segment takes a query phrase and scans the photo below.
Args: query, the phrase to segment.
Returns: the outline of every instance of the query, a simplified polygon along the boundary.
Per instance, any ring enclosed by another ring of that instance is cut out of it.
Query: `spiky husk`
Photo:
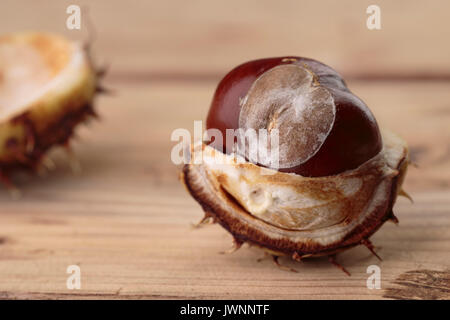
[[[200,164],[185,164],[181,178],[188,191],[201,206],[205,212],[205,216],[218,223],[233,235],[236,249],[244,243],[259,247],[274,256],[289,256],[294,260],[299,261],[304,258],[322,256],[331,256],[330,261],[337,266],[334,254],[358,245],[364,245],[374,254],[378,257],[369,239],[387,220],[398,222],[392,211],[397,195],[401,194],[401,188],[406,172],[408,164],[408,150],[404,141],[392,134],[385,132],[384,138],[385,144],[383,154],[379,154],[376,166],[382,165],[384,169],[380,171],[379,181],[383,183],[383,188],[377,187],[383,197],[370,211],[365,213],[362,221],[343,235],[326,241],[317,241],[304,235],[303,230],[288,230],[262,220],[250,213],[238,202],[234,196],[230,195],[222,184],[225,180],[208,169],[206,165]],[[279,178],[275,174],[268,181],[275,184],[279,183],[281,178],[288,178],[281,172]],[[258,167],[250,163],[240,166],[240,170],[254,170]],[[326,183],[326,178],[308,178],[317,186],[318,179]],[[365,167],[372,168],[371,164],[367,163]],[[326,192],[322,192],[321,196],[326,196]],[[343,175],[349,175],[348,171]],[[351,219],[359,219],[358,216]],[[387,176],[385,172],[390,172]],[[310,230],[305,230],[307,234]]]
[[[8,117],[0,119],[0,177],[5,183],[9,184],[9,178],[14,171],[22,170],[37,171],[47,152],[54,146],[68,146],[70,140],[73,136],[76,126],[93,117],[97,117],[93,107],[95,95],[99,90],[99,76],[91,62],[88,52],[83,51],[84,59],[82,64],[77,71],[76,78],[67,85],[60,86],[61,90],[55,90],[45,93],[36,100],[27,105]],[[14,40],[25,42],[33,41],[33,45],[46,54],[55,53],[56,46],[68,45],[68,41],[63,38],[53,35],[34,33],[14,35]],[[45,46],[54,42],[58,42],[48,53]],[[8,36],[2,39],[10,40],[12,36]]]

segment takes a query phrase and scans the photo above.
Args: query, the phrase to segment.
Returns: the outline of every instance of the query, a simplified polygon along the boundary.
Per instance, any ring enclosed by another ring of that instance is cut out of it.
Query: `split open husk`
[[[44,33],[28,32],[8,35],[0,37],[0,176],[5,180],[12,170],[23,168],[36,170],[47,150],[56,145],[66,145],[73,135],[73,131],[76,125],[95,115],[93,108],[93,100],[98,87],[98,75],[92,65],[88,54],[82,43],[72,42],[60,36]]]
[[[203,162],[195,165],[193,161],[183,167],[182,179],[190,193],[202,207],[207,217],[211,217],[231,233],[237,243],[247,243],[258,246],[275,255],[288,255],[297,260],[305,257],[331,255],[359,244],[365,244],[368,239],[387,220],[397,221],[392,212],[392,208],[399,192],[408,166],[408,149],[406,143],[396,135],[388,131],[382,130],[383,148],[380,153],[356,169],[331,176],[310,178],[291,173],[285,173],[261,167],[232,155],[226,155],[204,144],[192,148],[192,159],[199,159],[201,151]],[[218,156],[222,159],[222,164],[215,161]]]

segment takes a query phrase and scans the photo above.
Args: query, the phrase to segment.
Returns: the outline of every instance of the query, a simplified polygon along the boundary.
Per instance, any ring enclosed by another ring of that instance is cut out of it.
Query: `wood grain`
[[[347,77],[403,77],[407,76],[426,77],[435,76],[448,79],[450,74],[450,43],[445,40],[450,38],[449,1],[437,0],[429,2],[401,0],[397,1],[383,0],[375,1],[381,7],[382,30],[373,31],[366,28],[366,9],[374,1],[292,0],[275,1],[267,0],[248,0],[212,1],[206,0],[184,1],[146,1],[131,0],[126,4],[119,0],[80,0],[76,3],[88,10],[97,35],[95,45],[102,58],[114,66],[114,73],[119,77],[155,79],[193,75],[200,77],[218,77],[239,63],[256,58],[285,55],[297,55],[315,58],[332,66]],[[46,0],[35,1],[17,0],[3,0],[0,5],[0,29],[4,32],[33,29],[64,33],[73,38],[87,39],[89,23],[87,13],[81,31],[70,31],[65,28],[67,6],[74,2],[69,0],[58,1]]]
[[[394,283],[397,287],[388,288],[388,289],[384,297],[396,299],[423,299],[446,300],[450,299],[450,270],[443,271],[425,270],[416,270],[407,272],[399,276]]]
[[[75,144],[75,149],[84,169],[81,175],[73,175],[63,154],[56,152],[52,155],[58,167],[46,177],[17,177],[16,181],[22,189],[23,197],[18,201],[12,200],[5,191],[0,194],[0,290],[4,298],[236,298],[290,299],[311,298],[382,299],[383,290],[369,290],[366,286],[366,268],[372,264],[380,265],[382,272],[382,288],[389,286],[402,273],[418,269],[443,270],[450,265],[449,212],[449,158],[443,147],[448,146],[450,113],[448,104],[450,93],[445,85],[438,83],[407,83],[385,84],[350,83],[351,87],[370,104],[380,122],[396,130],[406,138],[413,149],[420,150],[415,156],[420,168],[411,168],[405,187],[413,196],[415,204],[401,198],[394,209],[401,225],[386,224],[373,238],[374,243],[382,248],[379,252],[385,261],[380,263],[362,246],[344,253],[337,258],[353,274],[349,278],[325,259],[316,259],[297,264],[282,260],[284,264],[297,269],[299,274],[278,270],[269,259],[257,262],[262,255],[260,251],[245,247],[231,255],[218,254],[231,245],[231,238],[224,230],[215,225],[195,230],[190,225],[202,217],[201,209],[187,194],[177,179],[178,168],[169,161],[170,149],[176,143],[169,140],[173,128],[184,127],[192,130],[193,120],[204,118],[215,83],[185,83],[150,85],[130,85],[120,82],[109,82],[118,91],[115,96],[100,98],[99,107],[103,120],[79,131],[80,141]],[[82,272],[82,289],[77,291],[66,290],[66,267],[72,264],[80,265]]]
[[[21,199],[14,201],[4,189],[0,189],[0,298],[89,299],[177,299],[181,298],[204,299],[373,299],[392,298],[391,291],[402,276],[421,269],[442,272],[450,268],[450,94],[448,81],[450,46],[444,39],[449,38],[448,2],[379,1],[384,19],[382,31],[372,33],[365,28],[365,9],[370,2],[298,1],[275,2],[267,1],[188,2],[136,1],[129,5],[119,1],[89,1],[89,10],[97,30],[96,55],[112,65],[105,85],[114,89],[116,94],[99,98],[98,105],[102,120],[80,129],[74,147],[84,171],[78,175],[72,174],[67,158],[60,149],[51,153],[57,168],[43,177],[18,175],[14,180],[24,193]],[[402,197],[394,208],[401,225],[386,224],[372,239],[384,261],[380,262],[361,246],[338,256],[338,260],[353,274],[349,277],[323,259],[312,259],[300,264],[281,259],[282,264],[298,269],[298,274],[277,269],[269,259],[256,262],[263,254],[256,249],[244,247],[232,255],[218,254],[231,245],[231,237],[217,225],[194,229],[190,226],[203,216],[200,208],[178,181],[178,168],[170,162],[170,150],[176,144],[169,139],[175,128],[193,129],[193,121],[204,119],[218,79],[229,68],[247,59],[288,53],[310,56],[330,64],[349,77],[349,87],[370,106],[380,124],[396,131],[410,144],[413,159],[419,166],[410,168],[405,187],[414,199],[414,205]],[[74,38],[82,38],[86,34],[64,30],[66,1],[3,1],[0,5],[0,29],[6,31],[33,29],[60,31]],[[80,265],[82,274],[82,290],[68,290],[66,268],[73,264]],[[382,290],[369,290],[366,285],[368,265],[380,265],[382,274]],[[433,298],[434,293],[422,285],[421,298]]]

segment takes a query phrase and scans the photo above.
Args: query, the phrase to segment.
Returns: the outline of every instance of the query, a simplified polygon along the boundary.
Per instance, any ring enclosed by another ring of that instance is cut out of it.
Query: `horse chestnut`
[[[210,140],[208,144],[199,141],[192,146],[193,159],[203,159],[199,162],[192,161],[183,167],[182,179],[188,190],[205,212],[204,222],[211,218],[232,234],[236,249],[244,242],[261,248],[272,255],[278,265],[278,256],[288,256],[297,261],[307,257],[328,256],[336,266],[335,254],[358,245],[364,245],[378,257],[369,239],[387,220],[398,222],[392,209],[398,195],[408,195],[401,189],[409,161],[408,145],[400,138],[387,130],[380,131],[376,121],[364,102],[350,92],[342,78],[331,68],[315,60],[296,57],[283,57],[251,61],[239,66],[226,75],[217,88],[207,119],[207,127]],[[264,148],[263,157],[255,159],[247,146],[245,131],[257,134],[258,148]],[[265,156],[274,151],[278,158],[276,166]],[[268,143],[259,144],[264,133]],[[235,133],[229,138],[230,131]]]
[[[256,129],[276,127],[280,130],[280,147],[281,171],[294,173],[309,177],[328,176],[356,168],[380,152],[382,145],[381,137],[376,120],[364,102],[350,92],[341,76],[333,69],[315,60],[297,57],[279,57],[251,61],[236,67],[223,78],[217,87],[206,122],[207,129],[219,129],[224,137],[222,141],[213,141],[213,146],[221,150],[231,150],[226,143],[226,130],[252,127]]]

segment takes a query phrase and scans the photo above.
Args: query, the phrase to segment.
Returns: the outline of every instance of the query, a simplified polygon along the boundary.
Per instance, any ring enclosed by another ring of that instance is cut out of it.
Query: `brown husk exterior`
[[[0,162],[0,174],[9,177],[14,171],[21,170],[27,170],[36,171],[45,153],[52,147],[57,145],[68,146],[69,140],[73,137],[75,127],[89,118],[97,116],[90,101],[81,107],[73,108],[69,106],[60,110],[63,111],[59,117],[53,119],[52,123],[43,130],[38,133],[28,111],[10,121],[16,124],[21,125],[26,129],[25,142],[20,142],[14,137],[7,140],[4,147],[9,150],[11,157],[9,161]],[[27,148],[26,145],[31,145],[31,148]]]
[[[391,211],[406,173],[408,163],[407,152],[406,148],[397,168],[399,173],[395,176],[390,178],[392,180],[389,194],[386,194],[386,200],[376,207],[372,214],[361,224],[356,227],[343,238],[338,241],[326,245],[322,245],[316,242],[310,241],[293,241],[287,237],[275,240],[265,234],[264,231],[244,223],[238,218],[228,213],[214,190],[205,190],[203,184],[199,181],[199,174],[197,170],[201,170],[201,167],[190,164],[184,165],[181,176],[183,182],[189,192],[202,207],[206,215],[212,218],[229,232],[231,233],[237,243],[241,244],[245,242],[262,248],[274,255],[287,255],[293,257],[296,261],[298,258],[331,255],[355,246],[361,244],[371,236],[388,220],[397,220]],[[223,192],[229,200],[227,204],[235,210],[240,210],[242,214],[251,215],[223,189],[219,192]]]

